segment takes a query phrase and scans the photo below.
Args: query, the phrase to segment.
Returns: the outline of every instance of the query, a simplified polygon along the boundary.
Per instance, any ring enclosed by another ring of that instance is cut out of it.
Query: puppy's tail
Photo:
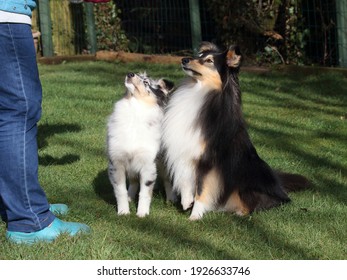
[[[290,192],[302,191],[308,189],[312,186],[311,182],[305,177],[301,175],[282,172],[280,171],[276,171],[277,174],[280,180],[282,185],[287,193]]]

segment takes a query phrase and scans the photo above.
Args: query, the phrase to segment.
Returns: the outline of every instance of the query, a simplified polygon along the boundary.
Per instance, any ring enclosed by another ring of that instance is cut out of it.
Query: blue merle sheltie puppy
[[[137,210],[137,216],[143,217],[149,214],[153,189],[157,175],[156,161],[160,151],[161,143],[161,127],[164,114],[163,110],[167,100],[169,92],[173,87],[173,83],[164,79],[155,80],[150,78],[145,74],[140,74],[128,73],[125,78],[125,82],[126,92],[124,97],[115,103],[113,112],[109,118],[107,128],[107,149],[109,161],[108,171],[109,177],[113,187],[117,203],[117,213],[121,215],[130,213],[129,206],[129,201],[134,200],[140,186],[139,196]],[[167,196],[170,196],[170,190],[167,188]],[[129,188],[125,185],[128,180]]]
[[[222,50],[212,43],[203,42],[197,58],[182,58],[182,69],[190,77],[180,85],[172,95],[166,110],[163,125],[163,145],[166,152],[166,161],[172,178],[174,190],[181,195],[181,203],[184,210],[188,209],[193,206],[190,219],[195,220],[202,218],[203,214],[208,211],[215,210],[234,212],[239,215],[245,215],[261,209],[267,209],[290,201],[286,191],[306,186],[308,182],[303,176],[276,172],[264,161],[259,157],[247,131],[241,107],[241,95],[238,77],[241,55],[238,47],[231,47],[226,50]]]

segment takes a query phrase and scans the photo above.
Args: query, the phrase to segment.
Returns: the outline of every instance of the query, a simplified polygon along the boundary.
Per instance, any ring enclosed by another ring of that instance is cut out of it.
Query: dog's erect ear
[[[241,62],[241,58],[242,58],[240,50],[241,49],[237,46],[230,46],[226,56],[226,62],[228,66],[228,67],[233,68],[237,68],[240,66]]]
[[[210,42],[205,41],[201,43],[199,49],[199,53],[201,53],[207,51],[219,52],[220,51],[218,47],[214,44]]]
[[[165,94],[167,94],[174,88],[174,84],[173,82],[166,79],[160,79],[159,82],[159,84],[162,90]]]

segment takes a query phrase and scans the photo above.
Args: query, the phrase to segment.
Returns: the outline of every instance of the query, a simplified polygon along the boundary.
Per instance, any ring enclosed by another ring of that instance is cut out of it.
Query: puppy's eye
[[[204,61],[207,63],[213,63],[213,60],[209,58]]]

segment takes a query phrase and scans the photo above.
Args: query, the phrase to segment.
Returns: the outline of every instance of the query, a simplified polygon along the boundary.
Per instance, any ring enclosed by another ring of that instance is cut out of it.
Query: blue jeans
[[[37,124],[41,115],[41,108],[42,90],[37,66],[35,50],[30,26],[25,24],[14,24],[0,23],[0,208],[3,218],[7,223],[7,231],[32,232],[40,230],[46,227],[56,218],[49,210],[49,204],[45,193],[38,182],[38,158],[37,135]]]

